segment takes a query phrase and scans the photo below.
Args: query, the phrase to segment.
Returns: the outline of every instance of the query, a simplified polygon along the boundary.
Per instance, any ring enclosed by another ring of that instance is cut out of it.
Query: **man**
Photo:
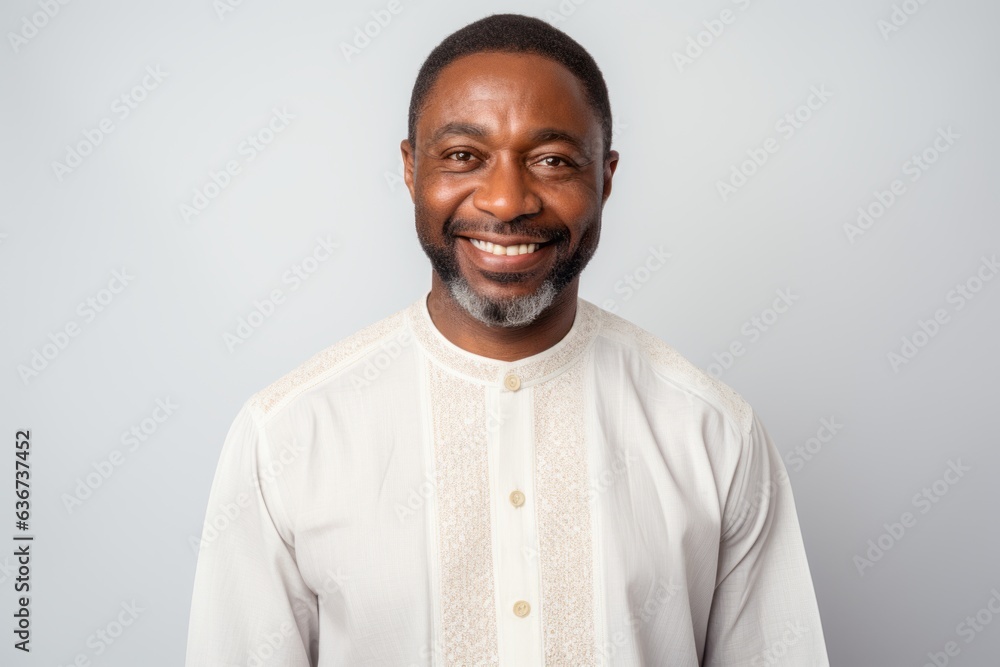
[[[246,402],[227,435],[213,486],[197,569],[187,657],[188,666],[631,665],[828,665],[821,624],[791,491],[781,458],[756,414],[738,394],[696,368],[648,332],[578,297],[579,275],[597,248],[603,210],[620,156],[610,148],[611,113],[602,73],[582,46],[542,21],[517,15],[494,15],[468,25],[440,43],[422,66],[411,96],[408,135],[401,148],[420,241],[433,266],[431,289],[408,307],[333,345]]]

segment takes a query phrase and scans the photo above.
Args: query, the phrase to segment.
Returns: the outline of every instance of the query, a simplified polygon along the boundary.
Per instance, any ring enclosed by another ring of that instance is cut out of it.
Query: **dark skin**
[[[587,100],[583,85],[562,64],[534,54],[478,53],[459,58],[442,70],[415,125],[415,149],[408,140],[401,141],[405,181],[415,206],[416,225],[422,244],[452,261],[473,292],[495,300],[534,294],[545,280],[575,265],[579,271],[597,248],[603,206],[609,196],[619,154],[612,150],[605,158],[600,121]],[[575,320],[579,283],[578,271],[534,322],[518,327],[490,326],[474,318],[455,301],[438,272],[434,270],[427,305],[434,325],[448,340],[464,350],[493,359],[515,361],[544,351],[564,338]],[[536,242],[539,249],[529,255],[496,257],[475,247],[472,238],[508,246]]]

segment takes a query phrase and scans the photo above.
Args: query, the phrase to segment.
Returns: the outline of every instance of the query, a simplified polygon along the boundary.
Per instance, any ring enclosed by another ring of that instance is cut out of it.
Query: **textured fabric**
[[[199,550],[187,650],[187,667],[536,666],[827,666],[823,632],[789,482],[780,456],[759,418],[738,394],[691,364],[657,337],[581,298],[571,330],[554,347],[510,363],[470,354],[448,341],[431,322],[424,295],[409,306],[333,345],[248,400],[238,413],[221,449]]]

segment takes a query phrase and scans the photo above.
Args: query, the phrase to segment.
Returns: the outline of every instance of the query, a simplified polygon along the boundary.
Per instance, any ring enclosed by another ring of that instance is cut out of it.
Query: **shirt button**
[[[513,391],[517,391],[520,387],[521,383],[520,379],[517,375],[513,374],[508,374],[504,379],[504,385],[508,390]]]
[[[524,493],[518,490],[513,490],[509,497],[511,504],[515,507],[521,507],[525,501],[525,497]]]
[[[527,616],[530,612],[530,606],[528,602],[522,600],[515,603],[513,609],[515,615],[522,618]]]

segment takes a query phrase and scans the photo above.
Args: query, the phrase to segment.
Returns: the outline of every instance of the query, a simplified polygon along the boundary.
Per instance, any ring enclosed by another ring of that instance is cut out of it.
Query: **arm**
[[[787,473],[780,455],[757,415],[753,413],[743,441],[724,515],[716,587],[711,608],[703,665],[707,667],[750,666],[829,667],[819,612]]]
[[[213,482],[198,557],[188,635],[186,667],[209,667],[263,665],[270,667],[309,667],[315,664],[315,645],[317,634],[317,598],[301,578],[275,481],[260,482],[258,471],[269,469],[268,446],[252,403],[243,405],[226,436]]]

